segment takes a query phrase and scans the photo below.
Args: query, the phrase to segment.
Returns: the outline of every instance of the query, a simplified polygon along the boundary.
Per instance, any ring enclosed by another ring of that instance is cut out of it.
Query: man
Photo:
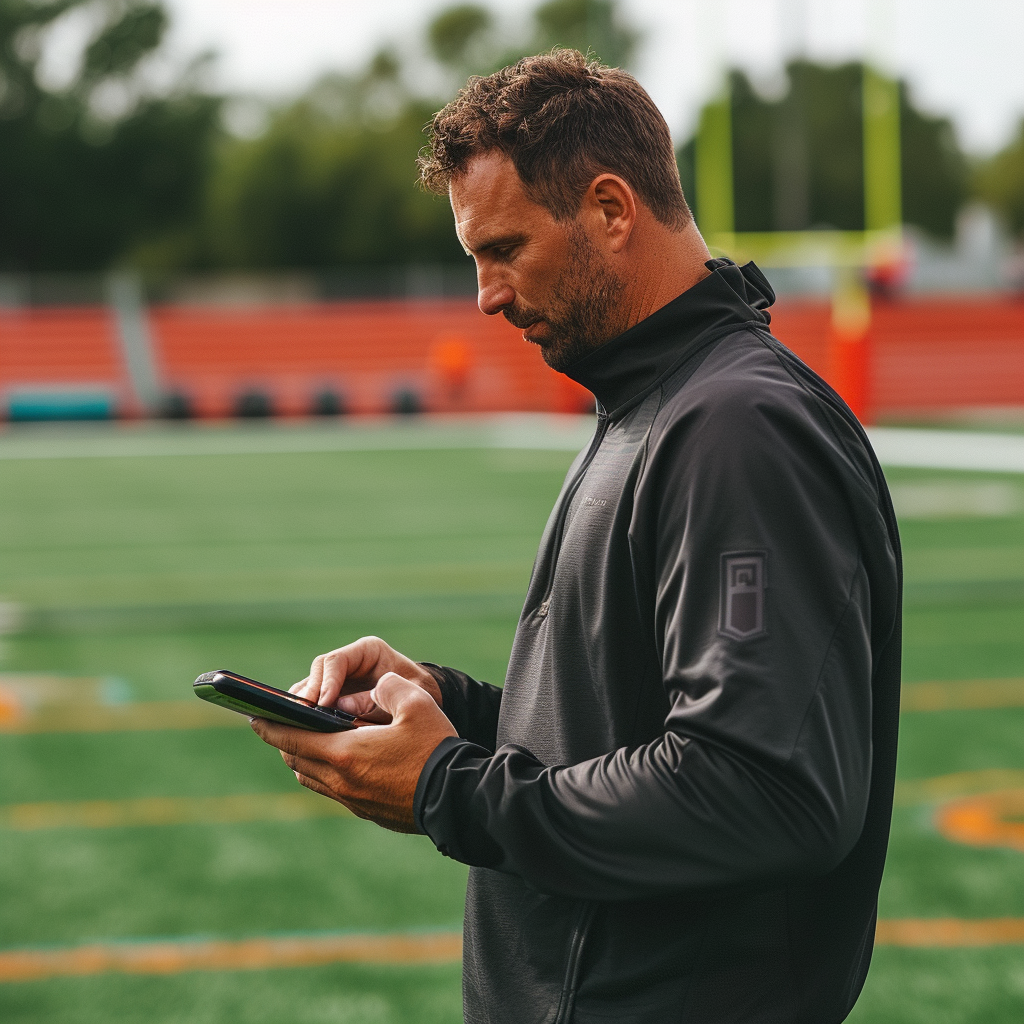
[[[477,263],[481,311],[506,316],[558,368],[596,393],[599,412],[595,439],[573,464],[544,533],[502,691],[448,668],[414,663],[372,637],[319,657],[298,690],[322,702],[366,712],[374,701],[394,716],[391,724],[320,737],[257,720],[256,732],[280,748],[303,784],[390,828],[425,831],[443,853],[471,865],[465,920],[464,1011],[470,1022],[838,1022],[848,1015],[867,973],[891,810],[898,710],[901,574],[898,535],[882,475],[856,420],[835,394],[768,333],[771,288],[757,269],[710,258],[681,193],[667,126],[634,78],[560,50],[472,82],[436,118],[420,170],[428,187],[449,192],[460,241]]]

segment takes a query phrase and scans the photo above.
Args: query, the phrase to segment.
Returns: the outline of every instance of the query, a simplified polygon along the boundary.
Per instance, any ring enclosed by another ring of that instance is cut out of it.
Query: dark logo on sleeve
[[[766,586],[766,554],[762,552],[732,552],[721,555],[721,587],[719,632],[736,639],[747,639],[765,632],[765,619],[764,598]]]

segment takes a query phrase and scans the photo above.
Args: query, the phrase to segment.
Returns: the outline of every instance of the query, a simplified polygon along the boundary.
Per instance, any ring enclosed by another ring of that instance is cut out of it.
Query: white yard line
[[[173,424],[145,423],[16,426],[0,430],[0,461],[73,458],[316,453],[397,450],[506,449],[577,451],[586,445],[594,430],[592,416],[541,414],[502,414],[498,415],[432,416],[409,420],[362,418],[326,423],[275,421],[245,425],[231,422]],[[885,466],[995,472],[1024,473],[1024,435],[912,428],[873,427],[868,432],[881,463]]]
[[[912,428],[875,427],[867,430],[879,460],[884,466],[1015,473],[1024,473],[1024,435]]]
[[[435,416],[412,420],[362,418],[323,424],[304,421],[275,421],[251,424],[226,423],[41,425],[10,427],[0,431],[0,460],[22,460],[73,458],[315,453],[322,452],[400,450],[517,449],[579,451],[594,434],[594,417],[546,414],[511,414],[483,416]]]

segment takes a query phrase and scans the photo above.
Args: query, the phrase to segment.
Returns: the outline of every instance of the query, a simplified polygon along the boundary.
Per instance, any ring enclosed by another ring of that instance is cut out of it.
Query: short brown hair
[[[620,175],[659,221],[676,230],[684,227],[693,219],[681,188],[677,165],[667,124],[643,87],[626,71],[601,65],[573,49],[556,49],[548,53],[527,58],[486,77],[472,77],[454,100],[437,113],[427,128],[430,141],[419,156],[420,180],[428,190],[446,195],[452,178],[465,170],[472,157],[495,149],[510,157],[528,194],[559,220],[576,217],[588,184],[603,170]]]

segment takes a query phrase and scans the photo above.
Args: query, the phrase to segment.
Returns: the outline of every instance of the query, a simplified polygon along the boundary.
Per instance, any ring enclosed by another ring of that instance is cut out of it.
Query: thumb
[[[422,702],[428,702],[436,707],[432,698],[418,685],[393,672],[389,672],[381,676],[370,694],[376,705],[391,715],[393,719],[398,719],[405,710],[413,710],[412,705],[417,705]]]

